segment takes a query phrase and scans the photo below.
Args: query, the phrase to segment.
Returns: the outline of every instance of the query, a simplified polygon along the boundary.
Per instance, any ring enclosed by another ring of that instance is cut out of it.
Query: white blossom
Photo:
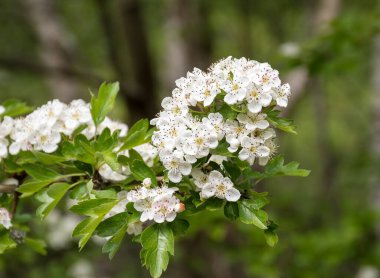
[[[219,171],[214,170],[210,172],[208,179],[208,183],[202,188],[201,195],[205,198],[209,198],[214,196],[221,199],[225,199],[231,202],[235,202],[240,199],[241,194],[233,185],[232,181],[228,177],[224,177]]]

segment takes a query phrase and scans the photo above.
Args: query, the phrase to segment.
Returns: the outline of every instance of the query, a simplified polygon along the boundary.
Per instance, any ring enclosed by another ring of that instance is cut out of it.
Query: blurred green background
[[[221,213],[207,212],[191,219],[191,229],[187,236],[176,241],[176,253],[163,277],[243,277],[347,277],[370,278],[380,277],[380,19],[380,2],[376,0],[271,0],[264,1],[234,0],[0,0],[0,102],[10,98],[20,99],[37,107],[53,97],[67,102],[75,98],[89,99],[89,89],[95,91],[102,81],[120,80],[121,92],[113,116],[130,124],[142,117],[153,117],[159,110],[160,99],[170,94],[176,80],[194,67],[205,69],[212,62],[227,56],[244,57],[269,63],[280,71],[280,78],[293,87],[293,96],[285,115],[294,119],[298,129],[298,135],[279,134],[279,150],[288,161],[295,160],[313,173],[307,178],[279,178],[257,185],[256,191],[270,191],[272,203],[268,207],[270,215],[279,225],[280,242],[273,248],[266,246],[262,233],[250,226],[225,221]],[[51,215],[47,223],[35,221],[32,228],[49,242],[48,256],[41,256],[26,248],[13,250],[0,257],[0,277],[148,277],[147,271],[141,268],[138,255],[139,245],[127,241],[112,261],[101,253],[101,247],[95,240],[79,254],[75,241],[70,239],[70,232],[78,219],[62,210]],[[22,209],[32,211],[33,202]]]

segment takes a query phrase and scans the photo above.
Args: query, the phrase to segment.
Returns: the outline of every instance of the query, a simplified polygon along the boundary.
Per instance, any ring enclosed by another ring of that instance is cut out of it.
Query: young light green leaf
[[[91,112],[92,118],[96,126],[103,122],[107,114],[112,110],[117,94],[119,90],[119,82],[113,83],[102,83],[98,91],[98,97],[92,96],[91,101]]]
[[[94,217],[103,215],[107,214],[110,209],[118,202],[118,200],[107,198],[103,198],[101,199],[92,199],[83,201],[74,206],[70,208],[71,211],[78,214],[86,215]]]
[[[250,200],[242,200],[238,202],[239,213],[239,217],[242,222],[246,224],[252,224],[256,226],[261,229],[267,229],[266,223],[267,219],[267,216],[265,212],[261,210],[259,210],[254,206]]]
[[[141,119],[132,126],[129,130],[126,137],[125,137],[123,146],[120,149],[120,151],[126,150],[142,144],[145,143],[145,138],[146,140],[147,133],[149,126],[149,121],[146,119]]]
[[[165,271],[168,265],[169,261],[169,255],[174,255],[174,239],[173,232],[167,225],[163,224],[155,224],[145,229],[141,236],[141,243],[143,248],[140,255],[142,262],[149,270],[152,277],[160,277],[163,271]]]
[[[279,116],[280,111],[276,110],[272,110],[267,112],[267,120],[275,127],[286,132],[290,133],[297,134],[296,129],[293,123],[293,121]]]
[[[265,238],[268,245],[272,247],[276,245],[278,241],[278,235],[273,230],[269,229],[267,230],[265,230],[264,233]]]
[[[139,160],[134,160],[131,166],[130,167],[132,174],[137,180],[141,181],[145,179],[146,178],[150,178],[152,182],[152,184],[156,185],[157,183],[156,176],[152,169],[146,165],[143,161]]]
[[[14,117],[23,115],[28,113],[32,111],[34,109],[33,108],[28,106],[23,102],[17,101],[19,100],[10,99],[2,103],[2,105],[5,109],[4,113],[1,114],[1,116],[7,116]]]
[[[41,202],[43,203],[37,208],[36,212],[38,216],[42,219],[46,217],[56,206],[58,203],[66,193],[73,185],[66,183],[57,183],[53,184],[47,189],[40,192],[36,195],[36,199]]]

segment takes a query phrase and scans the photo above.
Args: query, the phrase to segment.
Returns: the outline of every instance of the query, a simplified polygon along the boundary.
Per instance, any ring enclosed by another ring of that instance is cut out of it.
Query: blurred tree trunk
[[[109,59],[114,70],[116,79],[121,83],[121,96],[123,97],[128,108],[129,121],[132,123],[144,117],[152,118],[158,112],[155,95],[157,88],[153,72],[151,55],[149,54],[147,37],[143,22],[141,11],[140,2],[132,0],[122,0],[117,2],[100,0],[96,0],[99,11],[101,21],[106,39]],[[125,55],[126,51],[128,55]]]
[[[157,97],[157,83],[153,67],[153,60],[149,51],[148,35],[145,28],[141,6],[142,2],[137,0],[122,0],[120,4],[120,8],[122,15],[123,28],[128,48],[130,68],[131,68],[137,91],[133,99],[129,99],[130,118],[133,122],[143,117],[153,118],[159,110],[158,109],[156,95]]]
[[[165,26],[165,51],[164,55],[165,69],[162,77],[166,95],[175,87],[174,81],[180,77],[185,76],[186,72],[192,70],[195,66],[205,71],[211,62],[212,51],[213,47],[212,40],[212,32],[209,20],[210,3],[206,1],[193,0],[169,0],[167,3],[167,12]]]
[[[41,60],[45,67],[50,69],[50,73],[46,77],[47,82],[54,96],[54,97],[66,102],[78,97],[78,86],[74,77],[66,74],[61,69],[68,69],[72,68],[72,50],[69,37],[60,19],[53,1],[49,0],[23,0],[25,5],[25,13],[28,17],[40,42],[40,48],[39,55]]]

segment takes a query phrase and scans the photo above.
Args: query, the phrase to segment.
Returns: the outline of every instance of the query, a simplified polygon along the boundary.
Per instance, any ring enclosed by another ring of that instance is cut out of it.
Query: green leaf
[[[130,167],[132,174],[137,180],[141,181],[145,179],[146,178],[150,178],[152,182],[152,184],[157,185],[156,175],[155,174],[151,168],[146,165],[143,161],[139,160],[134,160],[131,166]]]
[[[184,235],[187,231],[189,227],[189,223],[188,221],[184,219],[176,218],[173,222],[169,222],[168,224],[170,228],[173,232],[176,235]]]
[[[59,155],[48,154],[46,153],[35,151],[33,151],[33,155],[35,156],[37,160],[43,164],[48,165],[59,164],[57,163],[63,162],[67,159],[66,158]]]
[[[2,230],[0,233],[0,254],[3,254],[6,250],[15,248],[17,245],[15,241],[11,238],[8,230]]]
[[[225,103],[223,103],[223,104],[218,111],[223,117],[223,118],[227,119],[231,119],[231,120],[236,118],[237,114],[237,112],[233,110],[230,106]]]
[[[34,178],[38,180],[53,180],[60,176],[61,175],[57,172],[53,170],[42,165],[36,164],[25,164],[22,166],[28,174],[29,175]]]
[[[0,116],[7,116],[14,117],[23,115],[28,113],[32,111],[33,109],[33,107],[31,107],[27,106],[24,102],[17,101],[19,100],[10,99],[2,103],[2,105],[5,109],[5,112]]]
[[[145,143],[146,138],[149,126],[149,121],[146,119],[141,119],[132,126],[129,130],[126,137],[125,137],[123,146],[120,149],[120,151],[126,150],[142,144]]]
[[[128,227],[128,223],[124,223],[116,232],[104,245],[102,249],[102,252],[105,253],[109,253],[109,258],[112,259],[118,250],[123,240]]]
[[[272,110],[267,112],[267,117],[266,119],[275,127],[286,132],[290,133],[297,134],[296,129],[294,125],[292,120],[284,118],[279,116],[280,111],[276,110]]]
[[[45,187],[55,181],[53,180],[41,180],[43,181],[37,180],[29,180],[31,181],[24,182],[17,190],[18,192],[23,193],[22,196],[22,197],[26,197],[31,195],[39,191]]]
[[[43,204],[38,207],[36,211],[37,215],[42,219],[46,217],[56,206],[66,193],[73,185],[71,185],[67,183],[57,183],[53,184],[47,189],[38,193],[36,196],[37,200],[43,203]]]
[[[102,220],[103,216],[101,217],[90,217],[86,218],[78,224],[74,230],[72,235],[73,237],[77,236],[81,236],[80,240],[79,241],[79,247],[81,251],[85,245],[91,237],[94,232],[96,228]]]
[[[249,200],[244,199],[246,200],[241,200],[238,202],[239,214],[240,219],[243,223],[248,224],[252,224],[256,226],[261,229],[267,229],[266,223],[267,219],[267,216],[265,212],[256,208],[256,206]]]
[[[142,262],[149,270],[152,277],[160,277],[163,271],[165,271],[168,265],[169,261],[169,255],[174,255],[174,240],[173,231],[165,224],[154,224],[144,230],[141,236],[141,243],[143,248],[140,254]]]
[[[46,243],[43,241],[38,239],[34,239],[26,237],[24,240],[25,244],[29,246],[31,248],[38,253],[42,255],[46,255],[47,254],[46,247]]]
[[[265,238],[268,245],[272,247],[276,245],[278,241],[278,235],[273,230],[267,229],[269,230],[265,230],[264,233]]]
[[[97,97],[92,96],[91,101],[91,112],[92,118],[96,126],[103,122],[107,114],[112,110],[117,94],[119,90],[119,82],[113,83],[105,83],[101,84],[100,88],[99,88]]]
[[[241,174],[241,172],[238,166],[235,164],[229,161],[223,161],[223,166],[226,171],[232,180],[232,181],[236,181],[239,177]]]
[[[278,176],[294,176],[305,177],[309,175],[311,171],[304,169],[299,169],[299,163],[297,162],[291,162],[285,165],[284,164],[284,158],[281,156],[277,156],[274,158],[266,165],[263,173],[255,172],[248,173],[246,170],[245,173],[246,176],[250,176],[257,179],[261,179],[266,178]]]
[[[222,199],[215,197],[213,197],[206,200],[206,207],[207,209],[212,211],[220,209],[224,204],[225,201]]]
[[[100,236],[101,237],[108,237],[113,235],[127,222],[129,214],[128,212],[123,212],[115,215],[109,218],[108,218],[100,223],[96,230],[96,234]]]
[[[233,220],[237,220],[235,219],[239,218],[239,211],[238,204],[235,202],[227,202],[224,207],[224,214],[228,219]]]
[[[112,207],[119,201],[117,200],[108,198],[105,198],[101,199],[92,199],[83,201],[71,207],[70,210],[75,213],[85,215],[92,216],[94,217],[107,214]]]

